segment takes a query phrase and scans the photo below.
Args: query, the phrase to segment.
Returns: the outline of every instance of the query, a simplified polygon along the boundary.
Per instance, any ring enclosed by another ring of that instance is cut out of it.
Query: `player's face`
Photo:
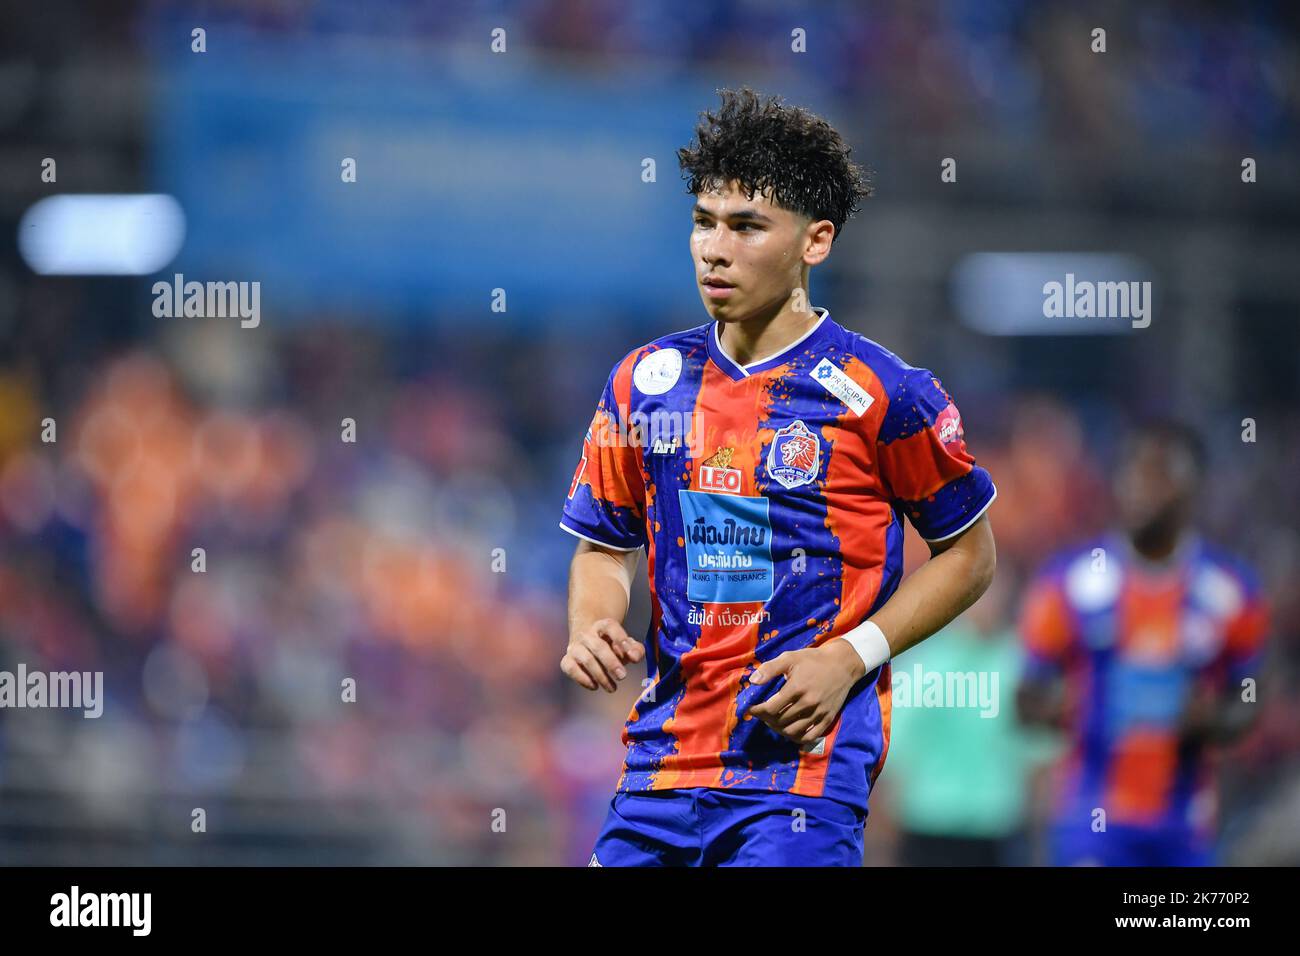
[[[701,191],[696,198],[690,244],[699,291],[706,309],[714,319],[725,322],[738,321],[760,315],[775,315],[801,287],[804,266],[818,263],[826,256],[818,242],[825,232],[818,233],[806,217],[774,205],[767,196],[757,193],[749,200],[734,180],[721,190]],[[808,311],[811,305],[805,301],[797,311]],[[829,237],[824,242],[829,250]]]
[[[1195,484],[1195,466],[1190,454],[1177,443],[1147,439],[1140,440],[1129,450],[1116,477],[1115,492],[1121,520],[1125,528],[1135,536],[1154,532],[1177,532],[1188,517]]]

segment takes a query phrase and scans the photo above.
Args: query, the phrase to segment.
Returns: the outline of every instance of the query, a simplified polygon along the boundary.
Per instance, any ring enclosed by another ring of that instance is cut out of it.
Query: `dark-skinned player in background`
[[[1020,625],[1028,659],[1017,698],[1022,719],[1065,729],[1071,745],[1055,799],[1050,858],[1055,865],[1192,866],[1212,863],[1216,814],[1212,747],[1241,735],[1257,713],[1253,688],[1259,679],[1267,616],[1255,575],[1241,562],[1205,541],[1194,528],[1199,486],[1206,472],[1206,453],[1197,434],[1173,421],[1153,421],[1134,431],[1125,444],[1114,486],[1120,529],[1052,560],[1028,590]]]
[[[644,659],[650,680],[624,726],[625,764],[589,865],[861,865],[868,794],[887,757],[890,714],[890,658],[930,636],[972,604],[990,583],[996,562],[987,511],[996,494],[993,482],[967,451],[959,411],[937,379],[809,305],[809,278],[870,188],[840,136],[824,119],[742,89],[723,92],[720,112],[703,116],[693,143],[678,154],[694,202],[689,245],[695,280],[710,321],[635,349],[613,367],[587,435],[563,512],[562,527],[579,538],[569,574],[569,643],[560,667],[575,683],[610,692]],[[622,628],[639,553],[647,551],[653,617],[643,645]],[[929,543],[932,558],[902,580],[903,518]]]

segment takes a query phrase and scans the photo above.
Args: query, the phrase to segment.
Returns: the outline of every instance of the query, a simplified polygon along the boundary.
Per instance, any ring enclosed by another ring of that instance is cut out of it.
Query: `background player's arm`
[[[1246,588],[1247,597],[1242,608],[1227,624],[1225,646],[1221,652],[1218,677],[1202,678],[1194,683],[1180,721],[1180,734],[1187,742],[1223,744],[1230,743],[1249,729],[1260,712],[1254,696],[1244,700],[1243,683],[1247,678],[1257,681],[1263,668],[1263,650],[1270,626],[1269,614],[1253,580]]]
[[[1222,690],[1209,685],[1197,685],[1190,695],[1179,724],[1180,737],[1189,742],[1223,744],[1230,743],[1249,729],[1259,712],[1254,703],[1242,700],[1239,689],[1232,687]]]
[[[570,568],[568,601],[569,643],[561,662],[561,671],[588,690],[596,690],[598,686],[611,693],[616,690],[616,683],[628,676],[624,664],[641,660],[644,656],[643,646],[627,634],[622,625],[630,603],[631,589],[638,563],[640,550],[618,551],[581,539],[575,549]]]
[[[1039,725],[1056,729],[1065,729],[1068,725],[1068,712],[1061,679],[1026,678],[1021,681],[1016,690],[1016,712],[1021,723]]]
[[[1070,714],[1065,689],[1064,670],[1078,639],[1077,628],[1057,574],[1050,571],[1043,574],[1030,585],[1020,616],[1019,627],[1026,655],[1026,665],[1016,689],[1016,713],[1021,722],[1056,729],[1068,729]]]

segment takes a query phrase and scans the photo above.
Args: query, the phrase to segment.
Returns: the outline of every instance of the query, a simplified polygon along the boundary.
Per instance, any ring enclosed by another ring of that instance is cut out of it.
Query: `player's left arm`
[[[854,683],[881,664],[940,630],[976,601],[990,585],[996,564],[995,545],[987,510],[997,493],[990,477],[967,451],[960,414],[949,394],[927,369],[910,369],[897,383],[875,441],[882,485],[931,548],[931,559],[902,581],[896,592],[867,621],[815,648],[786,652],[755,669],[749,681],[758,684],[784,674],[785,686],[747,711],[797,743],[806,744],[824,735],[834,723]]]
[[[988,517],[985,513],[965,530],[945,541],[930,543],[931,559],[905,578],[893,596],[870,619],[885,637],[891,658],[939,631],[975,602],[991,584],[996,565],[995,541]],[[759,684],[783,674],[787,682],[774,696],[749,708],[748,712],[798,744],[807,744],[825,735],[834,723],[853,685],[868,673],[862,657],[848,641],[839,636],[818,647],[786,652],[752,672],[749,682]]]
[[[966,530],[948,540],[929,543],[931,558],[904,579],[893,596],[870,620],[886,635],[891,657],[901,653],[936,633],[967,609],[986,591],[992,581],[996,566],[996,547],[990,522],[986,512]],[[846,652],[856,658],[857,654],[844,639],[836,639],[825,645],[848,663]],[[864,668],[859,657],[858,670]]]
[[[1194,681],[1179,723],[1179,735],[1185,742],[1197,744],[1227,744],[1243,735],[1257,719],[1259,712],[1256,690],[1262,669],[1264,648],[1269,627],[1269,613],[1257,583],[1252,580],[1241,581],[1245,595],[1242,605],[1227,623],[1223,650],[1214,666]]]

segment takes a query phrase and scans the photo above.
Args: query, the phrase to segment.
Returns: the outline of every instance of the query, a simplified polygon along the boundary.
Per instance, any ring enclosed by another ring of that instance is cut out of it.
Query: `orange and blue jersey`
[[[1259,676],[1268,618],[1257,579],[1245,565],[1193,535],[1186,536],[1173,558],[1157,566],[1142,560],[1121,535],[1112,535],[1054,558],[1030,586],[1023,609],[1021,631],[1027,654],[1026,680],[1065,680],[1071,739],[1056,807],[1057,862],[1130,862],[1174,866],[1193,859],[1203,863],[1212,839],[1216,813],[1210,754],[1204,747],[1181,743],[1178,728],[1190,694],[1197,686],[1223,693]],[[1097,819],[1125,839],[1095,840]],[[1161,846],[1186,847],[1191,856],[1162,853]]]
[[[881,665],[855,683],[836,722],[821,739],[801,748],[745,712],[782,686],[782,680],[751,686],[746,678],[760,664],[788,651],[821,645],[858,625],[889,600],[902,578],[904,517],[931,543],[954,537],[979,519],[997,494],[990,476],[967,451],[961,417],[952,398],[929,370],[909,366],[885,348],[833,321],[827,310],[817,309],[818,322],[799,341],[766,360],[743,366],[725,354],[715,322],[667,336],[631,352],[613,368],[593,418],[560,521],[568,532],[611,548],[647,551],[653,615],[645,638],[649,678],[622,731],[627,753],[617,790],[623,792],[702,788],[769,791],[836,799],[865,811],[870,790],[886,759],[890,732],[890,668]]]

